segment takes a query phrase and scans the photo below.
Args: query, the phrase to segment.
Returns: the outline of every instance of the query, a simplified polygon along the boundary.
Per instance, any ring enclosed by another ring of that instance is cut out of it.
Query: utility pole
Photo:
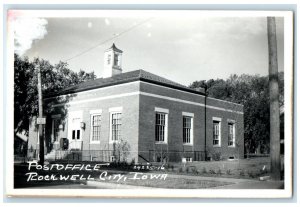
[[[208,89],[207,85],[205,85],[204,90],[205,90],[204,103],[204,137],[205,135],[204,140],[204,153],[205,153],[204,157],[204,161],[207,161],[207,106],[206,108],[207,102],[207,87]]]
[[[269,81],[270,103],[270,146],[271,168],[271,179],[276,180],[280,180],[281,176],[280,175],[281,168],[280,159],[280,123],[279,104],[279,100],[278,77],[278,73],[277,50],[276,27],[275,17],[267,17],[268,42],[269,58]]]
[[[44,165],[44,144],[43,129],[45,122],[41,121],[43,120],[43,111],[42,94],[42,90],[41,77],[40,66],[37,66],[36,69],[37,69],[38,81],[38,86],[37,84],[38,92],[38,97],[39,115],[38,120],[37,122],[39,126],[39,161],[40,165]]]

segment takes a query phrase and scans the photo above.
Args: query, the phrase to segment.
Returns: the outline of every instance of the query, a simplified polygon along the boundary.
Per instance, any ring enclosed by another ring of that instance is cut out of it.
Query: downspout
[[[206,162],[207,159],[207,129],[206,125],[207,125],[206,113],[207,97],[207,86],[205,86],[204,89],[205,89],[204,104],[204,129],[205,133],[204,144],[205,149],[204,147],[204,156]]]

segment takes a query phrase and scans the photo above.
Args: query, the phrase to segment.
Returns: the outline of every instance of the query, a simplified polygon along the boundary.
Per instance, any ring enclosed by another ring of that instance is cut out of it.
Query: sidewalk
[[[284,187],[284,181],[262,181],[251,179],[226,178],[222,177],[214,177],[198,176],[184,175],[172,174],[168,174],[168,178],[173,178],[191,180],[215,181],[224,182],[229,182],[234,184],[232,184],[227,185],[210,188],[211,189],[283,189]],[[143,186],[130,185],[124,184],[107,182],[93,181],[87,181],[87,185],[92,186],[99,188],[110,189],[155,189],[155,188]],[[121,173],[118,171],[114,171],[114,173]],[[147,174],[149,173],[144,173]]]
[[[183,175],[179,175],[169,174],[168,177],[187,179],[207,180],[210,180],[224,182],[231,182],[235,184],[216,187],[212,189],[283,189],[284,187],[284,181],[262,181],[251,179],[242,179],[234,178],[214,177],[195,176]]]
[[[284,189],[284,182],[282,181],[257,181],[253,180],[255,181],[246,182],[242,182],[236,183],[232,185],[228,185],[214,188],[215,189]]]
[[[111,183],[107,182],[95,181],[87,181],[86,185],[92,187],[94,187],[104,189],[156,189],[158,188],[154,188],[145,186],[138,186],[122,184]]]

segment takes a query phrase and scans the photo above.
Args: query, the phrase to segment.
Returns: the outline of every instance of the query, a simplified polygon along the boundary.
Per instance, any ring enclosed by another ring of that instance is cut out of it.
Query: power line
[[[86,53],[106,43],[114,39],[119,37],[132,30],[139,26],[140,26],[154,18],[148,18],[148,19],[141,22],[137,24],[136,24],[133,26],[112,37],[107,39],[102,42],[100,42],[100,43],[85,50],[65,60],[62,62],[67,62]]]

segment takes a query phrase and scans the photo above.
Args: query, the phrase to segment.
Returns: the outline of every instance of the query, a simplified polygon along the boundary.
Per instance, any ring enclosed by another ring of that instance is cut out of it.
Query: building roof
[[[113,44],[110,48],[109,48],[105,51],[112,50],[122,53],[123,51],[116,47],[114,43]]]
[[[196,94],[199,94],[204,95],[204,89],[197,90],[189,88],[185,86],[151,73],[140,69],[141,70],[137,70],[119,74],[108,78],[100,78],[93,80],[84,82],[74,86],[71,86],[57,93],[53,93],[48,95],[47,97],[52,97],[60,95],[70,94],[89,90],[106,87],[109,86],[116,85],[129,82],[138,81],[138,80],[163,86],[188,92]]]

